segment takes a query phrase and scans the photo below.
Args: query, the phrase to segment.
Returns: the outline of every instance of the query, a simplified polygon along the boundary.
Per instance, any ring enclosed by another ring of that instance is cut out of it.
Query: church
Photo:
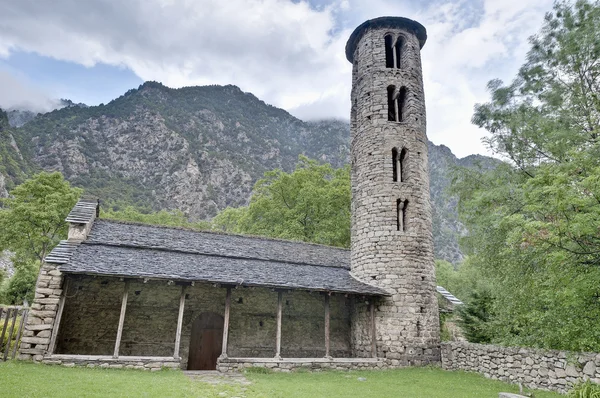
[[[18,358],[74,366],[152,369],[171,368],[230,371],[255,365],[285,371],[301,367],[343,369],[399,367],[440,363],[439,319],[436,292],[427,153],[426,122],[420,52],[426,40],[426,30],[419,22],[399,17],[382,17],[367,21],[355,29],[346,44],[346,58],[353,64],[351,104],[352,221],[351,250],[290,241],[120,222],[103,219],[98,201],[82,198],[68,215],[69,235],[46,257],[37,280],[35,298],[24,328]]]

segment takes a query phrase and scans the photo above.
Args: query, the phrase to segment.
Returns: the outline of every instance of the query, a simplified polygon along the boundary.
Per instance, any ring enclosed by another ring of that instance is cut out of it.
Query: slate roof
[[[61,264],[59,269],[66,273],[128,277],[166,279],[181,281],[203,281],[213,283],[325,291],[366,295],[389,295],[385,290],[359,281],[349,274],[350,254],[348,250],[319,245],[264,238],[242,236],[119,222],[96,219],[87,239],[78,246],[58,246],[45,260]]]
[[[464,304],[464,303],[449,292],[444,288],[441,286],[436,286],[436,289],[438,293],[439,293],[446,299],[451,303],[455,305],[460,305]]]
[[[72,223],[85,224],[91,221],[98,215],[99,207],[99,203],[97,199],[93,198],[81,198],[76,204],[71,211],[67,217],[65,221]]]

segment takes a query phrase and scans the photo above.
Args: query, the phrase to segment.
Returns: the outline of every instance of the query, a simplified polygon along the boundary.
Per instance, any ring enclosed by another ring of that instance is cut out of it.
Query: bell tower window
[[[398,199],[397,202],[397,207],[396,211],[397,215],[397,230],[399,231],[406,232],[407,228],[407,216],[408,200],[404,200]]]
[[[386,68],[393,68],[394,66],[394,54],[395,48],[394,50],[393,40],[392,36],[388,34],[388,35],[385,36],[385,50],[386,64]]]
[[[399,37],[396,42],[395,47],[394,45],[395,66],[396,68],[401,69],[402,67],[402,55],[404,44],[404,39],[401,37]]]

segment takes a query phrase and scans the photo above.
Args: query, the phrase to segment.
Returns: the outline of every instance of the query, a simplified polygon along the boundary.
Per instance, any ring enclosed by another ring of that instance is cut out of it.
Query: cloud
[[[429,39],[422,53],[428,117],[428,133],[433,142],[448,145],[459,156],[485,152],[480,140],[484,133],[470,123],[473,105],[488,99],[485,87],[488,80],[498,77],[509,81],[522,63],[527,46],[526,38],[538,29],[545,11],[550,10],[552,0],[435,0],[427,2],[400,0],[332,0],[315,8],[305,1],[273,0],[95,0],[86,1],[56,0],[49,2],[30,0],[11,2],[0,0],[0,57],[21,50],[89,66],[101,63],[129,68],[143,80],[156,80],[173,87],[201,84],[235,84],[269,103],[279,106],[304,119],[327,117],[348,118],[351,68],[344,55],[345,42],[354,28],[364,20],[383,15],[401,15],[418,20],[428,29]]]
[[[17,74],[0,68],[0,108],[5,109],[17,108],[20,109],[25,109],[37,112],[46,112],[56,108],[59,104],[57,100],[52,99],[48,94],[28,83],[25,78],[21,77]]]

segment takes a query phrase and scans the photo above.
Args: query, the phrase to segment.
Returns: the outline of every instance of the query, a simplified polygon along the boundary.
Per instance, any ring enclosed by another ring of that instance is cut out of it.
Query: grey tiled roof
[[[98,219],[94,224],[86,242],[151,248],[221,256],[248,258],[315,265],[350,268],[350,250],[320,245],[257,237],[197,231],[140,224],[124,223]]]
[[[65,221],[72,223],[85,224],[93,220],[93,218],[97,215],[98,209],[99,204],[97,199],[91,198],[80,198],[79,200],[68,215]]]
[[[455,305],[462,305],[463,303],[462,301],[457,298],[441,286],[437,286],[436,289],[438,293],[439,293],[446,299],[451,303]]]
[[[204,281],[214,283],[338,292],[367,295],[388,295],[387,291],[359,281],[349,274],[349,250],[318,245],[263,238],[223,234],[101,220],[96,220],[87,239],[78,246],[68,262],[60,265],[60,270],[67,273],[165,279],[184,281]]]

